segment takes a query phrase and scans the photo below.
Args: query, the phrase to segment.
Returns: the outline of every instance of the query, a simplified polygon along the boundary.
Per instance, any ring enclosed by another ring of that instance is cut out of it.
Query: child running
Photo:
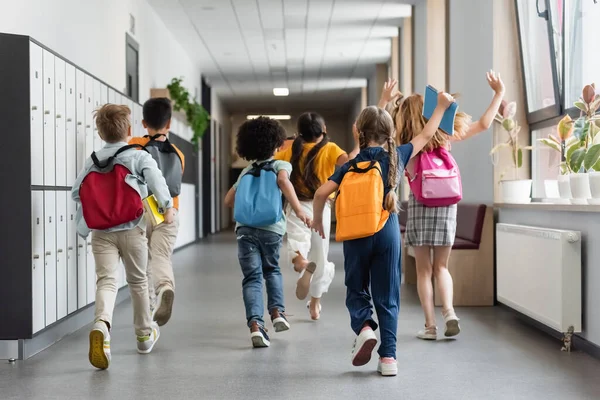
[[[456,232],[457,205],[437,207],[429,207],[419,203],[411,192],[409,198],[406,237],[407,246],[413,247],[415,253],[417,276],[417,287],[420,300],[425,316],[425,327],[417,333],[417,337],[424,340],[437,340],[437,332],[433,292],[432,277],[435,277],[442,302],[442,314],[445,324],[445,337],[453,337],[460,333],[459,319],[456,315],[453,305],[453,281],[447,267]],[[438,148],[449,149],[451,141],[462,141],[488,129],[492,123],[504,96],[504,85],[500,77],[493,70],[486,74],[487,82],[494,92],[494,96],[488,108],[478,121],[472,122],[467,114],[460,112],[455,117],[454,134],[450,136],[438,129],[432,139],[421,151],[430,152]],[[384,88],[380,105],[386,104],[396,98],[396,103],[393,112],[399,143],[408,143],[420,134],[428,124],[422,115],[423,97],[417,93],[403,99],[399,93],[393,93],[395,89],[395,81],[390,81]],[[406,168],[410,173],[414,168],[415,158]],[[433,250],[433,263],[430,257]]]
[[[238,130],[236,150],[239,156],[251,162],[242,172],[236,182],[225,197],[225,205],[234,208],[239,261],[244,278],[242,284],[247,323],[250,329],[252,345],[256,348],[270,346],[270,339],[264,326],[263,279],[265,280],[268,302],[267,306],[275,332],[287,331],[290,327],[285,314],[283,284],[279,263],[280,250],[283,236],[286,231],[286,218],[283,212],[282,193],[290,204],[295,213],[302,222],[310,226],[310,219],[302,209],[289,178],[293,168],[287,161],[273,160],[274,154],[283,144],[286,137],[284,128],[278,121],[264,117],[248,120]]]
[[[135,333],[137,337],[137,352],[145,354],[151,352],[160,335],[158,325],[151,320],[147,277],[146,273],[148,252],[142,201],[151,189],[158,202],[159,212],[164,213],[165,225],[173,224],[175,212],[165,179],[151,155],[128,145],[127,140],[131,135],[130,110],[126,106],[107,104],[98,110],[95,117],[99,135],[106,145],[87,159],[72,188],[72,199],[79,205],[76,216],[78,234],[85,238],[92,232],[91,240],[97,279],[95,302],[95,321],[89,336],[89,361],[95,368],[108,369],[111,360],[110,343],[110,333],[117,292],[117,282],[119,258],[123,261],[132,299]]]
[[[345,208],[343,212],[352,214],[364,223],[351,226],[342,226],[347,219],[338,219],[338,231],[364,231],[364,225],[373,224],[377,227],[371,235],[343,241],[346,293],[346,305],[349,311],[352,329],[357,336],[352,352],[352,365],[357,366],[365,365],[370,361],[372,352],[378,341],[374,333],[378,326],[373,317],[373,310],[369,286],[373,295],[372,299],[381,329],[381,345],[378,351],[379,355],[378,372],[385,376],[397,376],[396,347],[396,337],[400,297],[400,271],[401,241],[397,212],[398,208],[396,190],[400,175],[408,161],[424,147],[437,131],[444,112],[454,100],[446,92],[438,95],[438,105],[422,132],[407,144],[396,147],[394,137],[395,130],[392,118],[385,110],[374,106],[364,109],[359,116],[354,127],[355,138],[360,144],[360,152],[355,159],[346,164],[330,177],[328,181],[315,192],[313,228],[324,238],[323,212],[326,202],[330,195],[340,189],[336,203],[336,213],[341,216],[339,205],[354,204],[355,210]],[[375,197],[380,203],[375,205],[379,210],[378,215],[372,216],[365,214],[362,208],[368,201],[368,196]],[[345,198],[341,188],[357,182],[364,182],[364,187],[348,187],[353,194],[352,198]],[[356,180],[357,176],[374,171],[370,180]],[[357,193],[366,193],[362,197]]]
[[[291,162],[293,170],[290,178],[304,213],[311,218],[313,213],[313,197],[318,188],[334,173],[336,166],[344,165],[350,158],[354,158],[359,151],[357,142],[353,152],[349,155],[336,144],[329,141],[324,120],[318,113],[306,112],[299,117],[297,123],[298,136],[294,141],[292,146],[276,155],[275,159]],[[286,208],[287,222],[287,237],[288,255],[293,264],[294,270],[300,274],[296,290],[297,299],[304,300],[309,293],[311,297],[308,306],[311,318],[317,321],[320,317],[321,305],[320,301],[323,294],[327,292],[334,276],[335,270],[334,264],[328,261],[329,235],[331,224],[331,208],[329,200],[324,208],[323,221],[325,235],[324,239],[314,232],[299,219],[289,204]]]

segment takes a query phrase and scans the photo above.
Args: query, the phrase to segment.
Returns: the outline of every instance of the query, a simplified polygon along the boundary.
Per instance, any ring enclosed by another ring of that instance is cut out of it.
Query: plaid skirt
[[[406,232],[406,241],[407,245],[412,247],[421,246],[452,246],[454,242],[456,231],[457,217],[457,205],[446,206],[442,207],[427,207],[416,201],[412,193],[409,195]]]

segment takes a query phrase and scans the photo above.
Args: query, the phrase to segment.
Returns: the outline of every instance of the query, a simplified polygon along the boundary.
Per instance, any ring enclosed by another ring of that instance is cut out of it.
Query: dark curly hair
[[[263,116],[244,122],[240,127],[237,135],[236,150],[239,156],[249,161],[256,160],[265,160],[272,157],[277,148],[282,146],[286,138],[286,132],[282,125],[276,120]]]

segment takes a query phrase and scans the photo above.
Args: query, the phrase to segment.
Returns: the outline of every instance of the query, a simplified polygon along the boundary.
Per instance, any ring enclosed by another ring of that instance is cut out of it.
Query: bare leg
[[[318,320],[320,317],[321,304],[320,303],[320,298],[311,297],[309,308],[310,315],[312,320]]]
[[[294,270],[298,273],[300,273],[305,270],[307,265],[308,265],[308,260],[307,260],[298,252],[296,252],[297,256],[292,259],[292,262],[294,266]]]
[[[420,300],[425,316],[425,324],[426,328],[435,327],[435,313],[433,295],[433,290],[432,279],[433,269],[430,257],[430,247],[425,246],[413,247],[415,253],[417,276],[417,287]]]
[[[434,251],[433,271],[442,301],[443,313],[445,314],[451,311],[453,312],[453,281],[447,267],[451,251],[451,246],[435,246]]]

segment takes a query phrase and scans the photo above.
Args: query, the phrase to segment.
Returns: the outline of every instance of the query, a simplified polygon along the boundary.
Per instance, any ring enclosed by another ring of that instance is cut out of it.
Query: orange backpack
[[[350,161],[350,167],[339,187],[335,203],[337,224],[336,231],[336,241],[347,241],[372,236],[383,228],[389,216],[389,212],[383,208],[384,194],[384,183],[381,168],[379,161],[385,157],[387,153],[381,152],[375,160],[362,162]]]

